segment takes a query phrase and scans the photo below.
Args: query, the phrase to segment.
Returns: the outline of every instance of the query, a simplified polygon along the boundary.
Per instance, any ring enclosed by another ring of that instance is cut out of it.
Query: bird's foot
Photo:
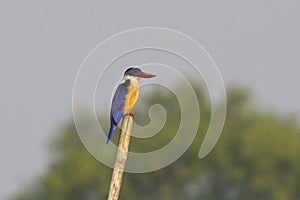
[[[130,112],[129,112],[125,114],[125,116],[128,115],[132,116],[134,119],[134,114]]]

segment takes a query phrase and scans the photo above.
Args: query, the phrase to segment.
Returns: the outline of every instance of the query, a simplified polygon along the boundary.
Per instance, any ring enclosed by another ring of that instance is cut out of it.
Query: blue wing
[[[111,125],[107,140],[106,144],[108,143],[111,138],[115,127],[123,117],[124,115],[123,110],[124,106],[125,96],[127,92],[127,88],[131,81],[127,80],[125,82],[119,85],[114,95],[112,102],[111,108],[110,119]]]
[[[127,88],[130,82],[131,81],[125,81],[125,82],[119,85],[115,93],[112,101],[111,112],[111,123],[113,123],[116,125],[118,124],[121,119],[122,119],[124,115],[123,110],[124,106],[125,96],[127,92]]]

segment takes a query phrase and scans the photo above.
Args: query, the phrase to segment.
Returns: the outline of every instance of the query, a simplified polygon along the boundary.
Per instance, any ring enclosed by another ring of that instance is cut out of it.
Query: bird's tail
[[[111,125],[110,129],[106,143],[107,145],[110,140],[112,136],[115,126],[114,122],[113,124],[112,122]]]

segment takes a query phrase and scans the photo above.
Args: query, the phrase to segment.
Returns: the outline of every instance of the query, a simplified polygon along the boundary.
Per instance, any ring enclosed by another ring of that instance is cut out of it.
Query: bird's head
[[[132,67],[129,68],[125,71],[124,76],[132,76],[138,78],[151,78],[157,76],[149,73],[142,72],[142,70],[138,68]]]

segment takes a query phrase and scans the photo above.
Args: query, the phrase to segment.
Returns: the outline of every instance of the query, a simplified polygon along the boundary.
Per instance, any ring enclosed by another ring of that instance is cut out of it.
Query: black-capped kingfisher
[[[150,78],[155,77],[155,75],[147,73],[141,71],[141,69],[135,67],[131,67],[126,70],[123,78],[114,95],[112,102],[110,114],[110,121],[111,125],[106,144],[109,142],[112,136],[113,132],[115,128],[119,122],[124,116],[128,114],[132,115],[130,111],[134,105],[137,100],[138,96],[139,90],[138,80],[141,78]]]

